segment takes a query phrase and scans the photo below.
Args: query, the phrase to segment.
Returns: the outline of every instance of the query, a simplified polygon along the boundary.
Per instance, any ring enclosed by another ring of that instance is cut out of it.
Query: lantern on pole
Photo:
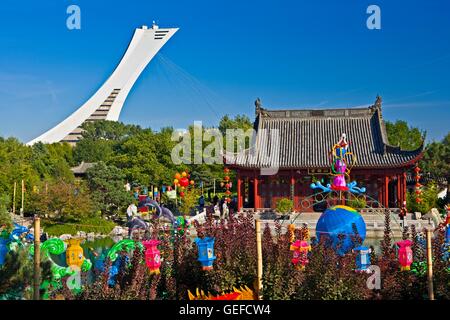
[[[311,247],[306,240],[298,240],[291,244],[290,249],[293,253],[293,257],[291,261],[298,270],[304,270],[306,265],[309,263],[308,256],[308,252],[311,251]]]
[[[145,258],[146,264],[151,274],[159,274],[159,268],[161,264],[160,252],[157,247],[157,245],[161,242],[157,240],[148,240],[142,242],[146,249],[145,254]]]
[[[211,237],[206,237],[202,239],[198,238],[195,239],[196,245],[197,243],[199,258],[198,256],[198,260],[202,265],[202,269],[205,270],[212,270],[213,268],[213,263],[216,258],[216,256],[214,256],[214,244],[215,238]]]
[[[365,246],[360,246],[353,249],[353,251],[357,253],[356,260],[356,271],[367,271],[369,266],[371,265],[370,257],[371,249]]]
[[[410,270],[410,267],[413,261],[413,253],[411,248],[412,244],[412,240],[403,240],[398,242],[395,244],[399,247],[398,250],[398,259],[401,266],[401,271],[406,271]]]
[[[83,249],[80,245],[81,241],[81,239],[68,239],[67,241],[69,245],[68,246],[66,252],[66,262],[68,266],[78,266],[80,269],[85,259]]]

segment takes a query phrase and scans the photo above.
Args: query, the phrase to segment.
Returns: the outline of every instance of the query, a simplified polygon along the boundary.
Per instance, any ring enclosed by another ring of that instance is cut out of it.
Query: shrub
[[[285,213],[289,213],[293,210],[294,206],[293,201],[290,199],[286,198],[282,198],[278,200],[277,201],[276,206],[276,210],[277,212],[282,214]]]
[[[361,209],[366,208],[367,204],[366,199],[363,197],[356,197],[348,201],[348,205],[353,208],[356,209]]]

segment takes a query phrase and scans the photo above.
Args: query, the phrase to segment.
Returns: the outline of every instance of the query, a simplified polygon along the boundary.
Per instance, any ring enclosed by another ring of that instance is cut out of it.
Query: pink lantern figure
[[[304,270],[306,265],[309,263],[308,256],[308,252],[311,251],[311,247],[306,240],[298,240],[291,244],[290,249],[293,253],[293,257],[291,261],[297,269],[302,270]]]
[[[161,242],[157,240],[148,240],[142,242],[146,249],[145,254],[145,258],[146,264],[152,274],[159,274],[159,268],[161,264],[160,252],[157,247],[157,245]]]
[[[401,266],[401,271],[406,271],[410,270],[410,267],[413,261],[413,253],[411,247],[412,243],[413,244],[411,240],[405,240],[395,243],[399,247],[398,252],[398,259]]]

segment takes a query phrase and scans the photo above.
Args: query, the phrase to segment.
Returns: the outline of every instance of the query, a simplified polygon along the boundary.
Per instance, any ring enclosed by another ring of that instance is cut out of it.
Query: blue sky
[[[266,108],[324,108],[366,106],[374,102],[378,93],[384,100],[384,118],[390,120],[402,119],[427,131],[429,139],[440,139],[449,131],[450,105],[450,4],[448,0],[418,1],[351,0],[341,1],[320,0],[198,1],[175,0],[169,1],[133,0],[124,1],[90,0],[55,1],[3,0],[0,12],[0,136],[16,136],[24,142],[34,138],[68,116],[93,94],[112,72],[122,56],[135,29],[156,19],[161,27],[181,27],[179,31],[161,51],[161,56],[150,63],[132,90],[121,114],[121,121],[158,129],[163,126],[183,128],[200,119],[207,125],[217,124],[223,114],[246,114],[253,120],[255,98],[259,97]],[[72,3],[81,7],[81,30],[68,30],[66,26],[66,9]],[[381,7],[381,30],[368,30],[366,9],[371,3]]]

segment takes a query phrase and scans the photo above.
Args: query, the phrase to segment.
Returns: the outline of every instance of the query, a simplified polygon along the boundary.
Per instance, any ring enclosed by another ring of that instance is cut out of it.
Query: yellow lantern
[[[187,174],[184,170],[182,173],[182,177],[186,177],[187,175]]]
[[[69,239],[67,241],[69,245],[66,251],[66,261],[68,266],[78,266],[80,269],[85,259],[83,249],[80,245],[81,241],[81,239]]]
[[[179,181],[178,179],[174,179],[174,185],[177,185]]]

